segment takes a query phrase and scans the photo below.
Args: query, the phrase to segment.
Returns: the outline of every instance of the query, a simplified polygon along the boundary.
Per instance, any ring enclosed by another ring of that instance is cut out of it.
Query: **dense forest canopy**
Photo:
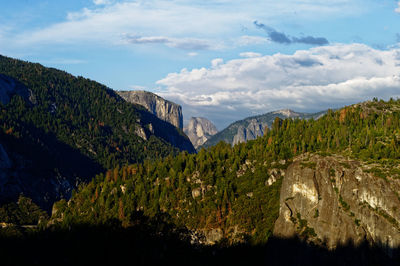
[[[221,142],[217,145],[207,149],[203,149],[197,154],[182,153],[175,157],[171,156],[157,161],[146,161],[142,164],[136,164],[115,168],[97,176],[86,186],[81,187],[73,196],[70,202],[61,201],[56,204],[57,217],[64,217],[62,222],[66,225],[84,223],[103,223],[110,219],[116,219],[126,226],[130,226],[132,217],[139,211],[151,218],[164,213],[171,223],[191,229],[202,229],[207,230],[219,228],[227,241],[249,241],[253,243],[264,243],[270,236],[279,211],[280,169],[285,169],[294,156],[305,153],[318,153],[322,155],[339,154],[368,162],[380,163],[396,178],[400,178],[400,171],[397,166],[400,155],[399,145],[400,137],[400,101],[391,99],[387,102],[377,100],[347,107],[335,112],[330,111],[318,120],[282,119],[277,118],[264,137],[234,146]],[[384,176],[385,172],[376,169],[375,174]],[[268,183],[273,176],[278,181]]]

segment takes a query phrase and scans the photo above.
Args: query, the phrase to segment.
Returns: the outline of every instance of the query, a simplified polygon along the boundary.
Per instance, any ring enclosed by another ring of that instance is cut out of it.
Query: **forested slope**
[[[383,178],[389,174],[393,180],[400,178],[399,160],[400,156],[400,101],[390,100],[389,102],[377,101],[368,102],[344,108],[335,112],[331,111],[317,120],[282,119],[276,118],[270,130],[261,138],[231,147],[223,142],[206,150],[202,149],[197,155],[182,153],[176,157],[169,156],[165,159],[124,166],[99,175],[89,184],[76,192],[69,203],[64,201],[56,203],[53,218],[65,225],[78,224],[102,224],[111,219],[119,220],[123,226],[129,227],[138,211],[149,217],[155,217],[161,214],[169,222],[181,227],[188,228],[204,238],[192,236],[194,240],[203,243],[232,242],[263,243],[271,236],[275,221],[279,213],[279,200],[282,177],[286,174],[285,170],[296,156],[308,153],[318,153],[321,157],[335,154],[374,165],[369,171],[377,178]],[[316,162],[303,161],[301,167],[315,168]]]
[[[0,144],[1,155],[0,166],[2,170],[0,176],[0,186],[1,198],[3,202],[17,199],[21,192],[45,208],[50,208],[54,200],[63,197],[68,198],[72,189],[82,181],[88,181],[96,174],[119,165],[144,161],[146,159],[161,158],[170,154],[177,154],[181,149],[194,153],[194,148],[182,131],[150,114],[143,107],[125,102],[112,90],[96,82],[80,77],[76,77],[65,72],[31,63],[0,56]]]

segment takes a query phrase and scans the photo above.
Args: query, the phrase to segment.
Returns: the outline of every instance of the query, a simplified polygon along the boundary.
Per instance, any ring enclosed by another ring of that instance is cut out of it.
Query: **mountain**
[[[172,102],[168,101],[157,95],[153,93],[146,91],[116,91],[122,98],[131,103],[138,104],[143,106],[151,113],[155,115],[159,118],[171,124],[180,129],[183,129],[183,122],[182,107],[179,105]]]
[[[318,118],[326,112],[321,112],[313,114],[309,113],[298,113],[288,109],[285,109],[267,113],[262,115],[250,117],[244,119],[233,123],[223,130],[219,132],[207,140],[201,147],[209,147],[217,144],[218,142],[223,141],[232,145],[234,145],[240,142],[247,142],[248,140],[252,140],[264,135],[266,127],[270,127],[276,117],[281,119],[290,118],[296,118],[303,119]]]
[[[98,173],[110,168],[129,163],[142,162],[147,159],[154,159],[177,153],[181,150],[196,152],[189,140],[179,129],[149,113],[142,107],[126,102],[112,90],[96,82],[80,77],[73,76],[65,72],[31,63],[0,56],[0,203],[16,201],[21,193],[30,198],[41,207],[49,210],[55,200],[70,197],[71,191],[81,183],[89,180]]]
[[[370,257],[374,263],[378,257],[399,259],[400,189],[400,99],[387,101],[372,101],[346,107],[336,111],[330,110],[318,119],[275,119],[263,137],[233,146],[223,142],[194,154],[181,153],[177,156],[118,168],[99,175],[85,187],[81,188],[69,202],[61,201],[55,204],[52,219],[67,227],[82,223],[105,224],[111,217],[127,227],[137,225],[136,216],[143,215],[151,219],[157,219],[187,230],[184,238],[200,246],[205,245],[229,246],[241,244],[249,248],[257,245],[261,247],[273,236],[280,239],[300,239],[304,245],[311,247],[308,256],[316,251],[338,249],[338,255],[346,249],[356,251],[358,246],[362,248],[363,263]],[[287,256],[285,250],[281,258]]]
[[[202,145],[209,139],[218,132],[215,126],[212,122],[205,118],[199,117],[192,117],[189,122],[187,126],[184,129],[185,134],[187,135],[196,149],[200,146]]]

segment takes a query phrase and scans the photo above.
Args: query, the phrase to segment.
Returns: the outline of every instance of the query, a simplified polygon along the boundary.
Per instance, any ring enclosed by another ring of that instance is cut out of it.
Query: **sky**
[[[53,67],[100,82],[115,90],[148,90],[183,106],[184,124],[193,116],[209,118],[220,130],[233,122],[250,116],[287,108],[302,112],[312,112],[339,107],[375,98],[385,99],[400,97],[400,1],[396,0],[231,0],[137,0],[68,0],[0,0],[0,54]]]

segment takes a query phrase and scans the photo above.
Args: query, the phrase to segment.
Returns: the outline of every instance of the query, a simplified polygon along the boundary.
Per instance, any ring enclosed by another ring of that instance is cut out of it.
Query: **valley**
[[[110,265],[121,265],[132,259],[142,265],[156,265],[166,263],[185,264],[189,258],[194,265],[230,263],[261,263],[270,261],[272,265],[293,264],[282,250],[293,252],[299,266],[320,263],[336,265],[351,261],[351,265],[395,265],[399,258],[400,232],[400,99],[386,101],[375,99],[337,109],[313,113],[299,113],[289,110],[276,111],[238,121],[219,132],[213,124],[205,118],[193,117],[184,129],[182,107],[149,92],[116,92],[96,82],[43,66],[6,57],[0,57],[0,220],[4,225],[0,230],[1,259],[9,265],[28,264],[25,258],[15,259],[17,247],[25,249],[32,245],[31,258],[41,265],[50,265],[57,259],[57,265],[85,265],[103,263]],[[40,255],[39,247],[49,251],[49,256]],[[352,260],[350,254],[358,254],[360,260]]]

